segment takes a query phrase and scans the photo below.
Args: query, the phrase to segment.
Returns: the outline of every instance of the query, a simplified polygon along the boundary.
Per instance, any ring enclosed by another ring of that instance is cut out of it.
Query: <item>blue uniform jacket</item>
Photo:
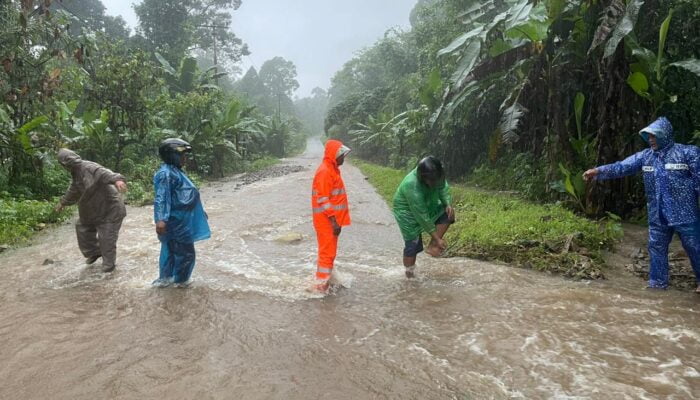
[[[671,141],[664,148],[657,151],[646,149],[631,156],[622,161],[598,167],[598,174],[596,178],[601,180],[619,178],[642,172],[647,200],[647,206],[649,223],[673,226],[697,222],[700,218],[700,210],[698,206],[698,184],[700,180],[700,150],[697,146],[676,144]],[[662,213],[666,221],[661,220],[660,212]]]

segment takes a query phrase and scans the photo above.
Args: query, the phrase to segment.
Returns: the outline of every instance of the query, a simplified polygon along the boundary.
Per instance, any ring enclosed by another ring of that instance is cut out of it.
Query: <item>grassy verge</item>
[[[490,192],[455,184],[451,189],[458,221],[450,230],[446,238],[449,244],[448,255],[468,257],[485,260],[496,260],[542,271],[562,274],[568,277],[591,279],[604,278],[601,250],[609,247],[623,234],[620,225],[615,221],[600,223],[581,217],[557,204],[536,204],[511,195]],[[386,201],[390,202],[396,188],[404,177],[406,172],[353,160]]]
[[[35,233],[46,228],[48,224],[58,223],[66,219],[72,214],[73,210],[68,209],[56,214],[53,207],[58,203],[57,197],[54,201],[0,199],[0,247],[9,247],[26,243]]]

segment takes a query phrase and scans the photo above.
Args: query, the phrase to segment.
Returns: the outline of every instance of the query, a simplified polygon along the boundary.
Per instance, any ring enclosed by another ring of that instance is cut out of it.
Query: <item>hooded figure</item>
[[[409,172],[396,190],[393,200],[393,212],[402,234],[405,244],[403,255],[403,262],[406,269],[406,276],[411,279],[414,275],[414,270],[417,254],[423,251],[422,232],[427,233],[432,237],[427,252],[432,256],[438,256],[444,251],[447,245],[443,238],[450,225],[455,222],[455,218],[449,186],[445,179],[445,174],[441,162],[433,156],[428,156],[421,160],[416,168]]]
[[[199,192],[195,186],[181,168],[187,153],[192,151],[190,145],[185,141],[178,139],[167,139],[161,143],[159,150],[163,163],[153,178],[155,194],[154,201],[154,220],[156,224],[156,231],[161,244],[161,250],[159,262],[159,278],[152,283],[156,286],[164,287],[172,284],[186,285],[190,278],[195,264],[195,242],[210,238],[211,234],[206,215],[201,202]]]
[[[58,212],[66,206],[78,204],[79,218],[76,227],[78,245],[88,264],[94,263],[98,258],[102,257],[103,272],[111,272],[116,267],[116,246],[119,232],[122,222],[126,215],[126,209],[119,191],[126,191],[126,179],[121,175],[113,172],[93,162],[83,160],[75,153],[67,149],[61,149],[58,153],[58,162],[71,173],[72,180],[69,188],[56,208]]]
[[[335,140],[327,140],[325,147],[324,158],[317,170],[313,182],[311,203],[313,214],[313,224],[317,235],[318,247],[318,254],[316,278],[318,282],[316,290],[324,292],[328,289],[328,282],[332,273],[336,256],[338,240],[342,227],[351,224],[346,191],[339,169],[350,150],[339,141]]]
[[[664,116],[638,132],[651,147],[629,157],[622,161],[598,167],[584,172],[584,178],[602,180],[620,178],[642,172],[647,200],[647,206],[649,226],[649,239],[648,248],[651,262],[648,288],[667,288],[669,281],[668,248],[674,233],[678,233],[694,270],[698,287],[696,292],[700,293],[700,209],[698,205],[698,192],[700,180],[700,150],[697,146],[677,144],[674,142],[672,125]]]

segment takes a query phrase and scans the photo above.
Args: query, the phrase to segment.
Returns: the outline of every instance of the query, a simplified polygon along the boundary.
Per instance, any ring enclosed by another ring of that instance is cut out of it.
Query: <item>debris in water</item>
[[[299,243],[303,240],[303,236],[301,233],[295,232],[289,232],[275,239],[275,241],[280,243],[287,244],[295,244]]]

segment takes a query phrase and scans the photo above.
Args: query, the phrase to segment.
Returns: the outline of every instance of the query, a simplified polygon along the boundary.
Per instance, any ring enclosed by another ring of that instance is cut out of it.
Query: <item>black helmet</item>
[[[188,153],[192,151],[191,145],[187,142],[181,139],[175,138],[170,138],[161,142],[159,149],[159,154],[164,163],[180,167],[181,165],[181,153]]]
[[[418,173],[419,180],[423,183],[427,185],[434,184],[438,183],[444,179],[444,172],[442,164],[440,160],[433,156],[427,156],[419,161],[417,169]]]

